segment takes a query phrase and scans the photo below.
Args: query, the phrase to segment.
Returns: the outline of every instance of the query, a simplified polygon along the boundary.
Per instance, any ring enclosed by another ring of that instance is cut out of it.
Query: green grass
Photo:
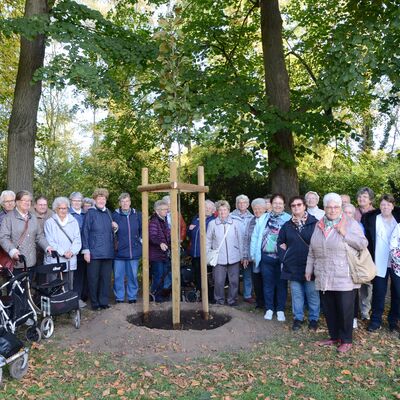
[[[258,344],[252,351],[220,354],[212,359],[205,358],[183,364],[169,365],[148,365],[106,354],[90,354],[73,349],[64,350],[53,340],[31,348],[29,373],[22,381],[14,381],[4,372],[3,389],[0,393],[0,399],[100,399],[104,398],[125,399],[258,399],[283,399],[291,397],[297,399],[392,399],[400,395],[400,341],[396,335],[383,330],[378,334],[370,335],[361,329],[356,333],[356,344],[350,354],[338,356],[334,348],[319,348],[314,345],[314,341],[323,337],[323,333],[309,333],[305,328],[299,333],[293,334],[288,330],[285,335],[277,339]]]

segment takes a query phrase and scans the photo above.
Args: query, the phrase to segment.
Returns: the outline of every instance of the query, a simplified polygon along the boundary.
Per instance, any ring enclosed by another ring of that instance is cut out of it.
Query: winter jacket
[[[250,251],[250,256],[254,263],[257,269],[261,261],[262,249],[261,249],[264,230],[269,219],[271,214],[269,213],[264,213],[257,221],[251,238]],[[281,216],[284,222],[288,221],[291,217],[288,213],[284,212]]]
[[[26,257],[26,264],[28,268],[34,266],[36,263],[36,247],[39,246],[45,251],[49,246],[43,231],[40,227],[36,217],[29,212],[28,215],[28,229],[19,248],[19,252]],[[16,251],[16,247],[25,227],[25,221],[21,214],[15,209],[12,211],[8,212],[2,222],[0,229],[0,246],[12,257]],[[16,268],[23,268],[23,263],[17,263]]]
[[[149,258],[150,262],[155,261],[167,261],[169,258],[170,251],[165,251],[160,248],[161,243],[165,243],[168,247],[169,250],[171,249],[171,232],[167,220],[162,218],[155,212],[151,217],[149,221]]]
[[[317,220],[314,216],[308,214],[306,221],[300,232],[292,220],[287,221],[282,227],[279,233],[277,244],[278,254],[280,261],[283,265],[281,276],[282,279],[293,281],[305,281],[305,271],[310,242]],[[283,242],[287,247],[287,251],[283,250],[280,246]]]
[[[206,249],[207,253],[211,249],[217,249],[222,242],[219,252],[218,259],[218,265],[225,265],[238,263],[243,257],[242,253],[243,243],[243,237],[241,233],[241,222],[229,216],[223,223],[220,218],[216,218],[209,223],[206,236]],[[229,227],[229,230],[224,241],[223,240],[225,232]]]
[[[315,275],[315,284],[316,290],[325,291],[350,291],[361,286],[353,283],[350,273],[350,269],[347,258],[345,243],[357,250],[361,250],[366,248],[368,243],[359,226],[357,221],[347,218],[343,215],[346,232],[344,237],[334,228],[326,239],[321,226],[322,221],[318,221],[311,239],[306,268],[306,273]]]
[[[110,211],[108,209],[102,210],[96,207],[94,207],[89,209],[85,216],[82,233],[82,253],[85,254],[89,253],[92,260],[93,259],[114,259],[114,241],[112,225],[112,219]]]
[[[191,231],[188,226],[187,233],[187,237],[189,238],[190,242],[190,248],[189,253],[191,257],[196,258],[200,257],[200,223],[199,216],[194,217],[190,225],[194,225],[194,227]],[[206,217],[206,232],[210,221],[214,220],[216,216],[213,215]]]
[[[63,227],[56,213],[53,216],[46,220],[44,227],[45,236],[50,246],[59,254],[60,258],[59,257],[60,262],[64,262],[69,263],[70,270],[76,270],[77,266],[77,256],[82,246],[79,225],[76,219],[68,213],[66,217],[68,222]],[[47,255],[44,259],[44,264],[56,263],[57,259]],[[67,251],[70,251],[75,255],[68,260],[63,256]],[[61,225],[66,234],[62,231],[57,222]]]
[[[131,208],[128,214],[124,214],[120,209],[115,210],[112,216],[113,220],[118,224],[117,239],[118,245],[117,250],[115,255],[115,259],[122,259],[126,260],[139,259],[142,254],[142,216],[141,212],[137,212],[135,209]]]
[[[75,211],[71,206],[68,213],[73,216],[77,221],[79,226],[80,231],[82,232],[84,220],[85,218],[85,214],[82,208],[80,213],[79,213]]]

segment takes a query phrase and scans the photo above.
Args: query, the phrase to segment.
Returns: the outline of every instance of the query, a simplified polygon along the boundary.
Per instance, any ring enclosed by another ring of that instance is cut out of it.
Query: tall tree
[[[43,66],[45,53],[45,43],[46,37],[42,34],[38,34],[32,40],[21,35],[20,53],[19,62],[12,109],[8,133],[8,151],[7,174],[7,184],[9,188],[15,191],[26,189],[32,191],[33,187],[34,155],[36,133],[37,131],[37,114],[41,92],[41,80],[33,82],[34,75],[37,70]],[[26,0],[24,18],[41,17],[48,17],[52,2],[45,0]]]

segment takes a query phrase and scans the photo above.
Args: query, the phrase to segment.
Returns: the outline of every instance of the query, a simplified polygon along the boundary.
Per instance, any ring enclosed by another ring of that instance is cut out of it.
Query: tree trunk
[[[38,35],[34,40],[30,41],[21,36],[21,40],[20,55],[12,109],[8,132],[7,178],[8,189],[18,191],[23,189],[32,191],[33,187],[34,157],[35,144],[37,128],[37,115],[41,91],[41,82],[32,82],[35,71],[39,68],[43,66],[45,51],[45,35]],[[26,0],[25,7],[25,17],[30,17],[34,15],[49,14],[49,9],[47,0]]]
[[[290,95],[289,80],[284,58],[284,53],[282,37],[282,22],[278,0],[260,0],[261,16],[261,28],[266,92],[268,105],[273,106],[281,115],[290,111]],[[292,132],[288,129],[283,129],[274,133],[268,145],[268,159],[270,167],[270,172],[269,176],[272,194],[278,192],[283,194],[287,197],[287,201],[291,197],[298,194],[299,189],[297,172],[295,162],[293,137]]]

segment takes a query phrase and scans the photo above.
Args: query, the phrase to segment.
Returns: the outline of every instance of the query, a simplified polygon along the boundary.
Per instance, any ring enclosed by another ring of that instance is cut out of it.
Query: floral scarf
[[[325,216],[319,221],[317,225],[322,231],[326,239],[332,231],[338,226],[345,224],[346,220],[346,219],[343,213],[335,220],[330,220]]]

